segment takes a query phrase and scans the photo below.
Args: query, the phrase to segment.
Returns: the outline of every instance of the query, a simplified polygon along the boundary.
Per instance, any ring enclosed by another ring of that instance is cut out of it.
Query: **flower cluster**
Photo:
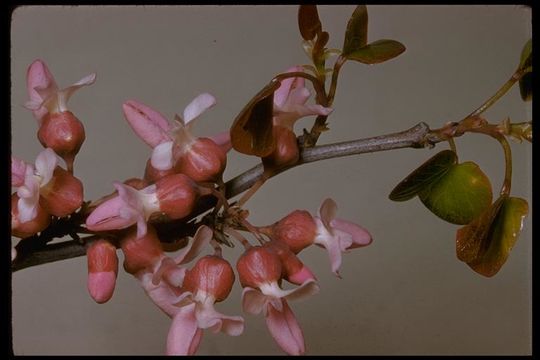
[[[123,269],[137,280],[152,302],[172,319],[165,348],[168,355],[192,355],[198,350],[205,329],[238,337],[244,330],[244,319],[240,316],[223,314],[216,309],[216,304],[228,299],[237,277],[242,288],[241,305],[244,313],[264,315],[269,332],[278,345],[288,354],[299,355],[305,352],[304,338],[300,325],[288,303],[315,295],[320,290],[315,275],[299,258],[301,251],[311,245],[322,247],[328,251],[332,271],[339,277],[342,252],[371,243],[371,235],[363,228],[351,222],[336,218],[337,206],[333,200],[326,199],[315,216],[304,210],[295,210],[277,222],[266,226],[254,226],[247,221],[247,211],[227,201],[223,177],[231,144],[229,131],[209,137],[196,137],[191,129],[195,120],[217,103],[212,95],[204,93],[195,98],[172,123],[156,110],[136,100],[128,100],[123,105],[124,116],[135,133],[152,148],[143,177],[113,182],[114,192],[88,205],[84,223],[85,231],[94,234],[94,239],[86,246],[88,267],[87,287],[92,299],[101,304],[111,299],[115,289],[119,263],[117,249],[123,252]],[[38,155],[34,166],[12,157],[12,184],[17,190],[12,197],[12,234],[22,238],[36,234],[46,229],[54,218],[72,215],[83,203],[82,183],[73,175],[73,161],[84,139],[84,127],[64,105],[75,90],[94,81],[95,75],[90,76],[60,91],[43,61],[35,61],[28,72],[29,101],[27,107],[32,110],[40,125],[38,137],[46,149]],[[328,115],[333,109],[307,104],[310,94],[301,77],[292,77],[283,81],[275,93],[273,108],[273,130],[277,143],[274,152],[262,159],[265,166],[279,167],[292,164],[298,160],[299,150],[293,126],[298,119],[312,115]],[[213,212],[196,223],[194,234],[188,237],[177,236],[175,246],[160,238],[159,222],[184,223],[189,220],[201,197],[216,196],[217,203]],[[222,246],[230,244],[230,239],[243,245],[245,250],[233,266],[224,256]],[[247,232],[260,242],[254,246],[241,232]],[[68,171],[58,165],[61,157],[67,165]],[[292,67],[288,72],[302,72],[302,67]],[[166,251],[177,251],[173,257]]]

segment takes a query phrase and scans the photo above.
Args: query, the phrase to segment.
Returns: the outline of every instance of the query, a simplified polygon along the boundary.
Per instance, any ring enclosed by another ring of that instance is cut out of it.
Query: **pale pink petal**
[[[314,115],[321,115],[326,116],[333,112],[333,108],[328,108],[318,104],[309,104],[307,105],[297,106],[295,109],[299,117],[302,117]]]
[[[27,90],[30,100],[28,103],[32,104],[33,108],[32,107],[34,117],[40,122],[44,116],[49,112],[42,104],[45,98],[52,95],[58,91],[58,87],[53,76],[50,72],[47,66],[43,61],[38,59],[33,62],[29,67],[27,71]],[[44,99],[35,89],[37,88],[42,89],[46,89]]]
[[[128,100],[123,105],[123,109],[124,115],[129,124],[138,136],[151,147],[155,147],[163,142],[170,141],[171,137],[167,134],[171,127],[169,123],[164,116],[155,110],[141,103],[134,100]]]
[[[286,301],[283,300],[282,313],[269,304],[266,319],[266,323],[271,335],[279,346],[289,355],[302,355],[305,351],[304,337],[302,331],[298,322]]]
[[[286,298],[290,300],[300,300],[304,299],[313,295],[319,291],[319,287],[314,279],[309,279],[303,283],[299,286],[292,289],[286,290],[281,289],[277,283],[278,282],[267,283],[259,285],[260,290],[264,295],[275,298]]]
[[[184,125],[186,125],[198,117],[204,112],[216,104],[216,99],[211,94],[207,93],[202,93],[195,98],[191,102],[184,110],[183,115],[183,119]]]
[[[364,228],[352,222],[346,220],[335,218],[329,224],[334,228],[346,232],[352,236],[352,243],[347,249],[365,246],[371,244],[372,240],[371,234]]]
[[[100,204],[86,219],[86,226],[89,230],[96,231],[101,231],[119,229],[124,229],[134,224],[137,220],[123,218],[120,214],[122,208],[126,206],[125,202],[118,195]]]
[[[12,246],[11,251],[11,261],[13,262],[15,259],[17,255],[17,251],[14,246],[13,248]]]
[[[25,178],[26,169],[27,165],[24,161],[12,156],[11,159],[11,186],[14,187],[18,187],[24,184]]]
[[[105,272],[89,273],[87,283],[88,290],[92,298],[98,303],[104,303],[108,301],[112,296],[114,291],[116,280],[116,272],[111,271]]]
[[[151,157],[151,163],[153,167],[159,170],[170,170],[173,166],[173,147],[174,141],[166,141],[154,147]]]
[[[167,355],[193,355],[197,350],[202,337],[202,331],[198,327],[194,312],[195,308],[195,304],[191,304],[180,309],[173,319],[171,325],[167,338]]]
[[[199,328],[204,329],[211,329],[215,333],[221,331],[230,336],[238,336],[243,332],[244,326],[244,319],[239,316],[228,316],[216,311],[212,304],[198,304],[196,308],[196,316]]]
[[[293,82],[295,87],[304,87],[304,78],[288,78],[281,81],[281,85],[274,93],[274,103],[277,107],[281,108],[285,103],[293,86]],[[303,72],[303,68],[300,66],[296,66],[290,68],[286,71],[287,73],[294,72]]]
[[[242,306],[243,311],[247,313],[255,315],[259,314],[263,310],[265,305],[268,301],[268,297],[260,292],[259,290],[249,287],[245,287],[242,292],[241,298]]]
[[[308,267],[304,265],[301,269],[301,270],[295,273],[296,274],[291,274],[289,275],[287,280],[292,283],[298,285],[304,283],[305,281],[312,280],[316,280],[316,277]]]
[[[167,256],[163,256],[159,266],[153,275],[152,282],[153,284],[158,285],[163,278],[165,280],[172,286],[178,287],[182,285],[186,270],[184,267],[179,267],[173,259]]]
[[[180,309],[177,303],[181,298],[186,296],[186,294],[181,294],[179,288],[170,287],[166,282],[160,282],[159,285],[153,285],[152,280],[153,276],[152,272],[146,271],[141,271],[136,276],[146,293],[151,300],[155,304],[166,314],[170,317],[173,317]],[[186,305],[193,303],[190,300]]]
[[[213,236],[213,230],[209,227],[205,225],[201,225],[197,230],[193,238],[193,241],[181,250],[181,251],[175,258],[175,262],[179,264],[184,264],[189,262],[195,258],[202,251],[204,247],[208,245]]]
[[[40,187],[39,181],[34,175],[34,168],[30,165],[26,166],[24,184],[17,189],[17,194],[19,198],[17,205],[19,214],[19,220],[23,223],[34,219],[37,215],[37,208],[39,204],[39,185]]]
[[[208,137],[222,148],[225,153],[226,153],[232,149],[231,137],[230,136],[230,131],[226,130],[228,131],[221,132],[212,136]]]
[[[60,111],[67,111],[67,103],[73,94],[81,88],[85,86],[92,85],[95,81],[97,74],[93,73],[86,76],[75,83],[59,91],[58,90],[57,99],[58,104],[57,105]]]
[[[337,213],[337,205],[335,201],[330,198],[326,198],[323,202],[320,207],[318,214],[319,214],[320,219],[327,230],[332,234],[332,229],[330,223],[335,217]]]
[[[50,148],[46,148],[38,154],[36,158],[35,165],[35,170],[37,175],[41,176],[40,186],[45,186],[52,178],[55,169],[59,162],[59,158],[54,151]]]
[[[296,87],[289,92],[289,95],[286,101],[281,108],[286,109],[291,109],[295,107],[293,106],[299,105],[303,106],[307,101],[311,95],[311,92],[305,87]]]

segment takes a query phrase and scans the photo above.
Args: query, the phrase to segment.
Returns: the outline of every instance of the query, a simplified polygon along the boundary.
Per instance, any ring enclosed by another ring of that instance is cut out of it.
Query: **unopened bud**
[[[183,174],[175,174],[164,177],[156,182],[156,191],[160,210],[170,217],[172,219],[180,219],[189,215],[193,210],[199,195],[198,189],[195,183],[187,176]]]
[[[226,166],[226,151],[209,138],[198,138],[190,144],[189,149],[185,150],[178,158],[176,168],[180,172],[188,176],[198,182],[206,182],[210,181],[215,182],[221,178]]]
[[[249,248],[237,261],[237,268],[241,285],[244,287],[248,286],[254,288],[258,288],[261,284],[275,282],[281,278],[282,271],[282,267],[280,259],[276,252],[270,248],[257,246]]]
[[[51,217],[49,213],[45,210],[38,204],[37,207],[37,215],[32,220],[25,222],[21,223],[19,219],[18,205],[19,197],[15,192],[11,197],[11,235],[17,237],[21,238],[25,238],[34,235],[39,232],[47,228],[51,221]]]
[[[289,248],[286,244],[278,241],[270,241],[263,246],[274,250],[281,260],[282,270],[282,277],[291,283],[299,285],[310,279],[316,279],[314,275],[309,268],[305,266],[302,262]]]
[[[92,298],[98,303],[103,303],[108,301],[112,296],[114,291],[118,269],[118,259],[115,246],[106,240],[101,239],[90,244],[87,250],[88,278],[87,283],[88,290]]]
[[[317,226],[311,214],[304,210],[295,210],[282,219],[272,225],[272,234],[271,236],[274,240],[282,242],[288,245],[291,250],[296,254],[313,243],[316,233]]]
[[[153,227],[149,225],[147,228],[147,233],[143,236],[137,239],[137,228],[133,229],[120,241],[121,248],[124,254],[124,261],[123,266],[127,273],[134,274],[141,270],[151,268],[161,257],[163,253],[161,244]]]
[[[40,189],[40,203],[46,211],[55,216],[59,217],[63,217],[71,214],[81,206],[84,198],[83,191],[83,186],[81,181],[70,173],[57,165],[54,171],[52,178],[45,186]]]
[[[274,126],[274,136],[276,140],[276,148],[270,155],[262,159],[263,163],[266,167],[281,167],[295,164],[299,158],[299,150],[296,136],[293,131],[286,127],[277,125],[279,126]]]
[[[199,259],[193,268],[187,271],[183,283],[183,288],[187,291],[191,291],[194,295],[199,290],[214,296],[215,302],[219,302],[225,300],[231,291],[235,278],[234,272],[229,262],[220,257],[212,255],[208,255]]]

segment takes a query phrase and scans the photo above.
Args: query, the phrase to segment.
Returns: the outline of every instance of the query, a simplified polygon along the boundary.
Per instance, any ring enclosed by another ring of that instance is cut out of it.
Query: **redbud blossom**
[[[93,74],[87,76],[70,86],[60,90],[54,78],[45,64],[42,60],[35,60],[29,67],[27,73],[27,88],[30,99],[25,105],[28,109],[32,110],[40,126],[38,132],[38,138],[44,147],[50,147],[67,162],[68,170],[72,168],[73,161],[81,146],[85,139],[85,132],[82,123],[67,108],[67,103],[70,97],[81,87],[93,84],[96,76]]]
[[[154,149],[145,172],[145,178],[150,181],[154,181],[167,174],[180,172],[199,182],[215,181],[220,180],[226,165],[226,152],[231,149],[229,133],[221,133],[212,138],[197,138],[192,135],[191,128],[194,120],[215,104],[215,99],[211,94],[203,93],[195,98],[185,109],[182,117],[175,115],[175,125],[171,125],[160,113],[137,101],[131,100],[124,103],[123,108],[125,117],[130,125],[141,139]]]
[[[30,220],[25,222],[21,221],[19,214],[18,208],[19,196],[15,192],[11,198],[11,235],[17,237],[21,238],[25,238],[34,235],[39,232],[47,228],[50,223],[51,219],[51,215],[46,211],[38,204],[36,208],[36,214],[34,218]]]
[[[307,278],[299,287],[289,290],[280,289],[279,282],[283,272],[281,258],[273,248],[256,246],[249,249],[240,257],[237,263],[237,268],[241,284],[244,288],[242,295],[242,306],[244,311],[251,314],[258,314],[264,311],[267,326],[276,343],[286,352],[291,355],[300,355],[305,352],[304,337],[298,322],[288,305],[287,300],[300,300],[319,292],[319,287],[316,283],[314,278]]]
[[[179,219],[185,217],[191,213],[199,196],[199,190],[195,183],[184,174],[173,174],[159,180],[154,184],[139,190],[119,182],[112,183],[118,191],[118,195],[100,204],[86,219],[86,225],[88,229],[96,231],[122,229],[137,223],[137,237],[143,236],[147,230],[147,221],[152,214],[163,213],[173,219]]]
[[[311,94],[309,90],[305,87],[305,79],[301,77],[289,78],[282,81],[280,87],[274,92],[273,125],[277,146],[273,153],[263,159],[264,166],[282,166],[291,165],[298,161],[299,151],[294,130],[294,124],[302,117],[314,115],[329,115],[334,109],[325,107],[319,104],[306,104]],[[296,66],[287,70],[288,73],[305,71],[301,66]]]
[[[202,329],[210,329],[214,332],[221,331],[232,336],[239,336],[244,330],[244,319],[239,316],[226,316],[215,310],[214,303],[222,301],[230,294],[234,281],[234,271],[227,261],[217,256],[209,255],[199,259],[193,268],[187,271],[182,288],[187,292],[182,294],[177,305],[180,309],[173,319],[167,340],[167,355],[191,355],[195,353],[202,338]]]
[[[92,298],[98,303],[106,303],[112,296],[114,291],[118,269],[118,259],[115,246],[106,240],[101,239],[91,243],[86,251],[88,267],[88,277],[87,284],[88,290]]]
[[[35,167],[28,163],[25,168],[24,183],[17,188],[19,221],[24,222],[32,220],[37,216],[38,205],[42,206],[44,210],[54,216],[63,217],[72,213],[82,205],[83,199],[83,186],[79,179],[57,165],[59,160],[58,156],[49,148],[42,150],[35,160]]]

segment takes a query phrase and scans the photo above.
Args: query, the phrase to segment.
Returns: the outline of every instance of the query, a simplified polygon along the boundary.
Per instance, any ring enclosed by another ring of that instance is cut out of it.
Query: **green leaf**
[[[367,64],[374,64],[386,61],[396,57],[406,50],[405,46],[401,43],[394,40],[382,39],[369,44],[346,55],[347,59],[356,61]]]
[[[484,212],[491,205],[492,199],[492,188],[489,179],[481,170],[478,165],[472,162],[464,162],[464,163],[453,165],[437,180],[432,183],[418,194],[420,199],[425,206],[438,217],[450,223],[462,225],[467,224]]]
[[[322,30],[322,25],[318,13],[316,5],[300,5],[298,12],[298,22],[300,33],[304,40],[313,40]]]
[[[458,259],[465,262],[476,272],[487,277],[492,277],[500,270],[506,261],[521,232],[523,225],[523,221],[528,212],[528,203],[524,199],[502,195],[486,212],[469,224],[461,228],[457,231],[456,242],[456,252]]]
[[[273,135],[273,99],[274,93],[280,85],[280,81],[272,81],[256,95],[253,98],[242,110],[236,118],[230,130],[232,147],[237,151],[244,154],[262,157],[268,156],[274,149],[276,145],[275,139]]]
[[[521,98],[525,101],[532,101],[532,71],[522,76],[519,82],[519,86]],[[524,70],[532,66],[532,39],[529,39],[525,45],[522,51],[518,71]]]
[[[405,201],[411,199],[415,196],[422,190],[442,176],[451,166],[457,162],[457,155],[452,150],[443,150],[432,157],[411,173],[393,189],[389,196],[390,200],[397,201]]]
[[[365,46],[367,43],[368,18],[367,7],[364,5],[359,5],[355,9],[348,22],[345,35],[343,49],[343,55],[345,56]]]

